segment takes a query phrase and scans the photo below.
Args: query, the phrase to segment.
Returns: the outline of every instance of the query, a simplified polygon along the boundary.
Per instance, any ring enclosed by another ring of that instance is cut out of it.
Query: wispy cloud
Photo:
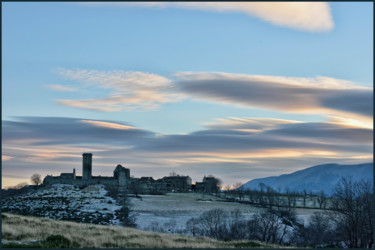
[[[43,175],[71,171],[73,167],[80,171],[82,152],[90,151],[94,153],[94,174],[111,175],[114,167],[120,163],[130,168],[133,174],[139,176],[148,174],[159,178],[173,171],[190,175],[195,180],[200,180],[203,174],[215,174],[227,183],[289,172],[321,163],[333,162],[340,163],[357,163],[371,160],[373,145],[373,133],[372,129],[345,126],[332,120],[328,122],[312,123],[287,120],[233,117],[216,121],[207,125],[206,129],[183,135],[167,134],[160,136],[151,131],[146,131],[128,124],[102,120],[86,120],[71,118],[19,117],[17,121],[3,121],[3,152],[5,156],[13,156],[11,160],[3,162],[3,176],[8,178],[18,174],[28,179],[35,171]]]
[[[286,113],[313,114],[325,115],[329,118],[334,117],[349,126],[354,126],[366,128],[372,128],[373,100],[373,88],[364,87],[350,81],[320,76],[312,78],[235,74],[220,72],[178,72],[169,78],[159,75],[141,72],[130,72],[118,70],[109,71],[86,70],[82,69],[74,70],[60,69],[56,71],[63,77],[77,81],[82,88],[86,88],[86,92],[100,93],[98,98],[85,99],[81,98],[76,100],[68,99],[55,101],[60,104],[71,107],[106,112],[149,110],[158,109],[162,104],[180,101],[187,98],[242,106],[252,108],[268,109]]]
[[[82,3],[91,6],[105,6],[128,7],[134,7],[155,8],[157,9],[170,7],[221,12],[238,12],[253,16],[275,25],[305,31],[314,32],[329,31],[333,29],[334,25],[329,4],[324,2],[141,2],[105,3]]]
[[[135,127],[122,124],[111,122],[98,121],[92,120],[81,120],[81,122],[91,124],[95,126],[107,128],[112,129],[127,130],[132,129],[136,129]]]
[[[56,102],[63,105],[91,110],[106,112],[110,112],[126,110],[149,110],[156,109],[162,104],[177,101],[181,99],[181,95],[169,91],[173,88],[173,83],[168,79],[162,76],[141,72],[128,72],[119,70],[115,71],[104,71],[79,69],[75,70],[62,69],[58,69],[57,72],[64,77],[70,79],[78,81],[82,87],[105,89],[111,92],[101,98],[81,100],[56,100]]]
[[[12,159],[13,157],[6,155],[2,155],[2,161],[7,161]]]
[[[373,96],[372,88],[362,87],[351,82],[327,77],[306,78],[268,76],[246,75],[223,73],[207,73],[181,72],[174,75],[182,80],[177,85],[180,90],[192,98],[230,104],[240,105],[255,108],[269,109],[288,113],[319,114],[338,116],[361,121],[364,127],[369,127],[372,122],[373,106],[372,108]]]
[[[65,86],[60,85],[56,84],[50,84],[48,85],[44,85],[48,88],[56,91],[69,92],[74,92],[78,91],[76,88]]]
[[[327,77],[319,76],[315,78],[289,77],[235,74],[219,72],[177,72],[170,78],[154,74],[139,72],[130,72],[118,70],[110,71],[87,70],[81,69],[76,70],[58,69],[57,72],[65,78],[76,80],[82,88],[86,88],[88,92],[98,89],[105,89],[110,92],[94,99],[62,100],[54,100],[60,104],[72,107],[104,112],[118,112],[124,110],[129,111],[158,109],[162,104],[181,101],[186,98],[237,105],[253,108],[267,109],[287,113],[312,114],[326,115],[329,119],[340,120],[341,124],[372,129],[373,99],[373,93],[372,88],[364,87],[349,81]],[[248,133],[251,128],[247,128]]]
[[[231,117],[223,119],[218,119],[214,122],[206,123],[206,127],[216,130],[231,130],[247,132],[260,132],[265,130],[272,129],[280,125],[284,124],[288,124],[301,123],[300,121],[287,120],[283,119],[265,118],[248,118]]]

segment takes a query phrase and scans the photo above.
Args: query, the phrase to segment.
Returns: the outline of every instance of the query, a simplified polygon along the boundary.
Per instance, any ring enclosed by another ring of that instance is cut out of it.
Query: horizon
[[[331,163],[349,165],[354,164],[373,163],[373,2],[285,2],[273,3],[245,2],[204,3],[154,2],[138,3],[129,2],[39,3],[4,2],[2,6],[3,54],[2,105],[2,188],[30,181],[31,174],[38,173],[43,177],[74,171],[81,173],[81,154],[88,151],[93,154],[93,175],[111,176],[118,163],[124,166],[136,177],[149,176],[159,179],[172,173],[191,176],[193,183],[210,174],[221,180],[224,186],[255,179],[286,174],[314,166]]]

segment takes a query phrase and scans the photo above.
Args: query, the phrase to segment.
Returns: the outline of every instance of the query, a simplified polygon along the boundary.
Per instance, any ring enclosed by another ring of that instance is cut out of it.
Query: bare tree
[[[318,197],[319,208],[321,209],[324,208],[325,210],[326,204],[326,197],[324,191],[321,191],[320,195]]]
[[[266,187],[267,186],[263,183],[259,183],[259,204],[262,206],[266,205],[264,203],[264,194]]]
[[[284,239],[288,232],[287,228],[287,224],[283,223],[282,218],[278,214],[268,211],[260,214],[255,214],[252,219],[248,223],[248,230],[249,234],[248,238],[251,240],[258,240],[263,242],[272,243],[283,244]]]
[[[215,190],[216,196],[218,195],[221,190],[222,189],[223,183],[220,179],[216,178],[215,179],[216,185]]]
[[[40,185],[42,182],[41,175],[36,173],[32,175],[31,178],[31,182],[35,185]]]
[[[281,189],[281,188],[279,185],[277,188],[277,191],[275,191],[275,195],[274,200],[275,204],[277,207],[277,209],[280,209],[280,207],[282,204]]]
[[[306,246],[326,246],[332,244],[335,240],[333,233],[333,229],[331,224],[329,220],[325,214],[321,212],[316,212],[311,216],[309,225],[305,228],[302,229],[302,235],[300,235],[301,239],[300,244]]]
[[[290,210],[292,206],[292,195],[290,191],[290,188],[288,187],[286,187],[285,192],[287,199],[287,206]]]
[[[227,198],[227,195],[230,190],[231,190],[231,186],[230,185],[226,185],[225,184],[224,189],[225,198]]]
[[[169,173],[169,176],[177,176],[177,173],[174,171],[173,171]]]
[[[315,209],[316,205],[316,201],[315,196],[312,191],[313,190],[310,190],[309,195],[310,199],[313,203],[313,206]]]
[[[372,182],[368,180],[353,181],[352,178],[342,178],[336,188],[330,206],[331,210],[326,212],[330,219],[335,224],[335,233],[339,240],[345,243],[346,246],[350,248],[372,248],[374,244],[373,240],[374,230],[374,206],[373,202],[374,196],[372,186]]]
[[[273,189],[269,186],[267,186],[266,189],[266,194],[268,201],[269,208],[272,209],[272,208],[274,204],[275,193]]]
[[[303,191],[303,207],[306,207],[306,204],[307,192],[305,188]]]
[[[246,221],[244,221],[243,215],[239,209],[230,212],[230,214],[228,217],[228,239],[237,239],[235,240],[245,239],[247,235],[247,228]]]
[[[226,222],[224,218],[228,218],[226,214],[223,210],[219,209],[215,209],[204,212],[199,218],[200,218],[200,222],[203,235],[206,236],[217,239],[221,239],[225,237],[226,229]]]
[[[203,236],[222,240],[237,239],[245,239],[247,236],[247,224],[243,217],[242,213],[238,210],[227,212],[223,210],[219,209],[214,209],[204,212],[197,218],[192,218],[187,221],[186,226],[187,230],[194,236]]]
[[[237,194],[238,194],[240,202],[243,198],[243,184],[240,182],[238,182],[234,184],[233,187]]]
[[[248,194],[250,203],[253,203],[251,204],[255,203],[254,194],[254,190],[250,189],[245,192]]]

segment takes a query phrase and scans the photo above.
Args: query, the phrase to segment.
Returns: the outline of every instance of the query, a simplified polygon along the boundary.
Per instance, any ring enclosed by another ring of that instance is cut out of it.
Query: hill
[[[343,177],[351,176],[355,181],[364,178],[373,178],[373,163],[363,163],[365,164],[347,165],[331,164],[319,165],[308,168],[288,174],[264,178],[255,179],[245,183],[242,187],[245,189],[258,189],[260,183],[270,186],[276,190],[280,187],[281,191],[285,191],[285,188],[289,187],[291,191],[297,191],[302,192],[304,189],[316,193],[323,191],[328,195],[332,195],[335,187],[339,180]]]
[[[197,238],[173,234],[166,234],[147,232],[130,228],[111,226],[96,225],[84,223],[78,223],[26,216],[15,215],[4,213],[2,216],[2,247],[14,247],[19,248],[23,247],[48,248],[148,248],[244,248],[254,247],[269,248],[281,247],[277,245],[267,244],[251,241],[232,241],[226,242],[205,238]]]

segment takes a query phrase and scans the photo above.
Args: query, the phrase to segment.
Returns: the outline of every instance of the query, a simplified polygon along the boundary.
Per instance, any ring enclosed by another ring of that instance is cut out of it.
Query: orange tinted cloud
[[[12,156],[2,155],[2,161],[7,161],[12,159],[13,157]]]
[[[117,123],[107,122],[102,121],[86,120],[81,120],[81,122],[89,124],[100,127],[108,128],[112,129],[125,130],[133,129],[137,129],[137,128],[130,126]]]

